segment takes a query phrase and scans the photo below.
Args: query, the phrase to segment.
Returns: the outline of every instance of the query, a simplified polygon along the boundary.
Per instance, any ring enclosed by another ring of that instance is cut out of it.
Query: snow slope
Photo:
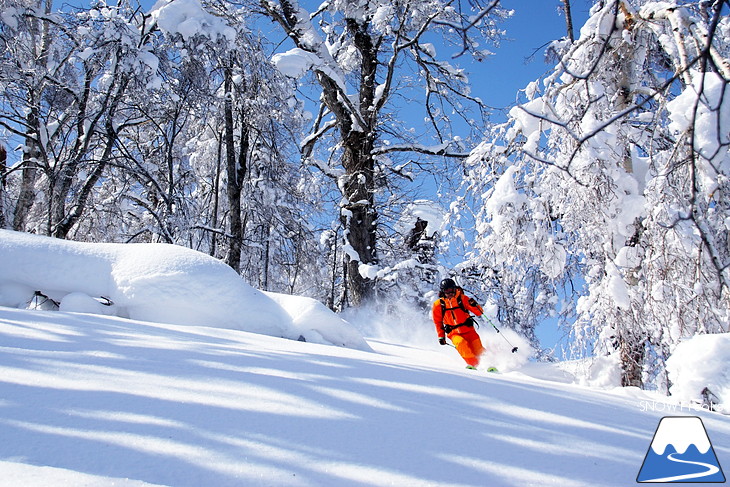
[[[730,465],[730,417],[667,403],[668,399],[632,389],[601,391],[572,384],[574,378],[559,367],[529,363],[488,329],[480,331],[489,353],[484,361],[510,372],[501,375],[467,371],[453,348],[436,346],[433,327],[425,318],[428,341],[363,337],[356,328],[312,299],[256,291],[219,261],[188,249],[160,244],[84,244],[0,230],[0,453],[0,486],[316,486],[371,485],[423,486],[632,485],[660,418],[666,415],[701,415],[721,464]],[[674,372],[688,394],[704,383],[725,394],[725,368],[704,369],[692,360],[675,360]],[[60,311],[24,310],[36,290],[60,302]],[[725,335],[688,343],[690,356],[710,342],[722,351]],[[377,316],[360,316],[359,329],[376,329]],[[691,383],[679,379],[689,374],[704,378]]]
[[[424,350],[370,340],[373,352],[283,339],[238,330],[153,323],[91,314],[0,308],[0,486],[72,486],[341,486],[345,485],[450,486],[598,486],[633,485],[660,418],[669,412],[646,408],[647,400],[659,400],[636,390],[607,392],[533,378],[540,366],[501,375],[466,371],[447,347]],[[721,465],[730,466],[730,418],[716,413],[684,411],[702,417]]]

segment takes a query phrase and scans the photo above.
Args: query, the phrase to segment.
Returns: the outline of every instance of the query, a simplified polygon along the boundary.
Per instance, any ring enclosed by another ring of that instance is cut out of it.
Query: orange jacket
[[[446,336],[444,325],[455,327],[464,324],[471,317],[470,312],[477,316],[481,316],[483,311],[480,305],[473,299],[464,294],[461,288],[457,288],[455,296],[451,298],[442,297],[435,301],[432,308],[432,315],[439,339]]]

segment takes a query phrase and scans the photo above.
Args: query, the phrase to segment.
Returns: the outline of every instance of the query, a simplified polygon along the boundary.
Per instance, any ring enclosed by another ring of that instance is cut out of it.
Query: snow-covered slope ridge
[[[317,342],[367,349],[367,344],[356,329],[317,302],[307,298],[297,298],[297,304],[284,309],[273,294],[263,293],[246,284],[231,268],[213,257],[179,246],[164,244],[130,244],[84,243],[0,230],[0,306],[25,307],[37,290],[59,302],[62,310],[108,314],[140,320],[174,324],[210,326],[243,330],[297,340],[300,336]],[[95,299],[102,296],[111,300],[113,306],[104,306]],[[302,320],[302,316],[316,316],[316,320]]]

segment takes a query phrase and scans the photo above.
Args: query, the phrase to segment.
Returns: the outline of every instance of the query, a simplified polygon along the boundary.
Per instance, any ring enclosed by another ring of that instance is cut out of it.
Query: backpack
[[[448,333],[452,330],[461,326],[471,326],[478,325],[471,316],[469,311],[463,303],[463,289],[458,286],[457,304],[459,305],[455,308],[447,308],[446,305],[443,293],[439,293],[439,298],[441,309],[442,317],[445,316],[446,312],[455,309],[460,309],[470,316],[465,322],[459,325],[455,326],[443,325],[446,332]],[[476,307],[478,303],[473,298],[469,298],[469,304]]]
[[[442,313],[442,316],[445,316],[446,311],[450,311],[454,309],[460,309],[466,313],[469,313],[462,301],[463,295],[463,291],[457,295],[457,303],[459,305],[455,308],[446,308],[446,305],[444,297],[441,292],[439,296],[441,298],[439,299]],[[459,289],[461,292],[461,288],[456,288]]]

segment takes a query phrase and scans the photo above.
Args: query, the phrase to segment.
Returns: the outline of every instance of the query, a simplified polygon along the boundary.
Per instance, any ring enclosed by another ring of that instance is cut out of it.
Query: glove
[[[446,345],[446,339],[444,337],[440,337],[442,338],[439,338],[439,344],[443,346],[444,345]]]

